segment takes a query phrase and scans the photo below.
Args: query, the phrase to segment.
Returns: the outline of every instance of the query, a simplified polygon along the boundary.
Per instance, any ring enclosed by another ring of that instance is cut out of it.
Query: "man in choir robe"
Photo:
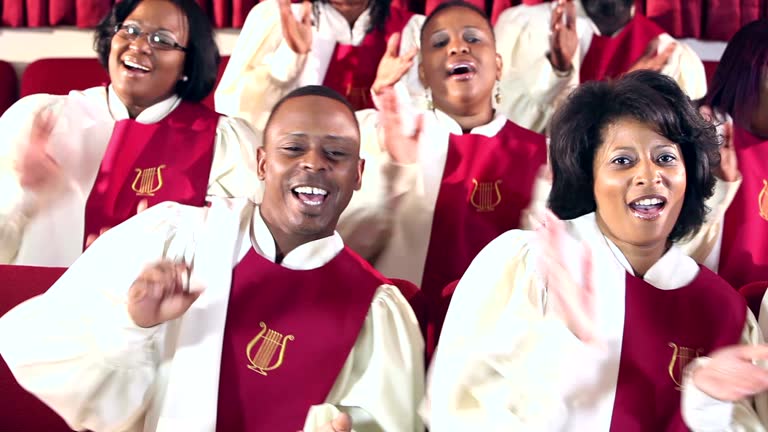
[[[673,78],[692,99],[702,98],[706,92],[706,78],[703,64],[691,48],[673,38],[652,21],[635,11],[634,0],[556,0],[535,5],[521,5],[510,8],[500,15],[495,26],[498,50],[503,59],[505,69],[500,83],[502,97],[500,110],[513,121],[532,130],[544,132],[557,105],[578,84],[591,80],[614,79],[631,70],[648,69],[659,71]]]
[[[343,410],[361,431],[418,431],[421,427],[416,411],[423,394],[423,344],[415,316],[397,289],[347,248],[334,229],[340,214],[360,184],[364,163],[359,157],[359,131],[352,109],[342,97],[326,87],[310,86],[293,91],[276,108],[267,126],[265,147],[258,149],[258,175],[264,182],[263,202],[258,205],[246,200],[216,200],[206,209],[167,203],[149,209],[101,236],[48,292],[18,306],[0,319],[0,352],[20,384],[56,410],[73,428],[94,430],[195,431],[330,431],[349,419],[338,415]]]
[[[267,0],[256,5],[249,13],[215,94],[216,109],[225,114],[244,118],[258,130],[262,129],[272,107],[284,95],[302,85],[322,84],[333,88],[345,96],[356,109],[373,108],[370,92],[375,80],[379,63],[388,49],[408,56],[410,66],[419,46],[419,34],[424,17],[390,5],[391,0],[321,0],[291,4],[290,0]],[[403,80],[415,98],[422,99],[424,90],[419,83],[415,67],[407,67],[409,72]]]
[[[743,299],[724,280],[686,255],[675,243],[700,229],[707,211],[704,199],[711,195],[715,181],[708,167],[717,162],[718,137],[672,80],[652,71],[638,71],[612,83],[596,82],[579,87],[554,117],[550,153],[553,176],[548,212],[539,231],[512,230],[497,238],[479,254],[459,283],[445,323],[428,384],[430,430],[435,432],[467,430],[582,431],[763,431],[768,413],[768,371],[760,366],[768,357],[768,348]]]
[[[196,206],[204,206],[207,196],[248,197],[258,193],[259,184],[253,174],[253,145],[258,139],[246,122],[219,115],[199,102],[214,89],[219,57],[210,22],[198,5],[191,0],[126,0],[115,5],[96,30],[96,48],[101,62],[109,71],[111,85],[71,92],[67,95],[31,95],[15,103],[0,119],[0,263],[49,266],[70,266],[90,242],[105,230],[135,215],[138,209],[169,200]]]

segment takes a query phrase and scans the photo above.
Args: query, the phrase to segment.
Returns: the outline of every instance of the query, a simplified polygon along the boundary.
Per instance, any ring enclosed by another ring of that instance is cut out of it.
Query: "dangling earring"
[[[498,81],[496,81],[495,91],[495,95],[494,96],[496,104],[498,105],[501,103],[502,99],[500,88],[500,82]]]
[[[427,87],[425,89],[425,96],[427,104],[427,109],[430,110],[434,110],[434,106],[432,98],[431,88]]]

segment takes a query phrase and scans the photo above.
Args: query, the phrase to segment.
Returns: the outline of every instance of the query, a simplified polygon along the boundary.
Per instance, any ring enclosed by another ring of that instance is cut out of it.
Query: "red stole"
[[[491,241],[506,231],[518,228],[522,211],[527,208],[531,200],[534,181],[540,167],[546,163],[546,144],[544,136],[507,121],[494,138],[478,134],[450,135],[446,162],[433,216],[430,239],[421,286],[429,304],[435,309],[430,319],[435,327],[429,338],[438,337],[445,312],[436,307],[440,302],[441,291],[449,283],[460,278],[478,253]]]
[[[637,277],[626,274],[626,309],[622,347],[616,394],[610,430],[615,431],[688,431],[682,420],[680,409],[682,375],[683,367],[696,357],[707,355],[717,348],[738,343],[746,321],[746,305],[744,299],[721,278],[701,265],[697,277],[687,286],[672,290],[658,289]]]
[[[326,73],[323,84],[335,90],[344,95],[356,110],[360,110],[374,107],[370,92],[374,81],[379,63],[385,52],[387,42],[393,33],[397,32],[401,33],[414,13],[392,7],[383,32],[376,29],[368,32],[359,46],[345,45],[337,43]]]
[[[591,42],[580,69],[580,82],[616,78],[629,70],[637,60],[641,58],[650,42],[664,32],[659,26],[641,14],[635,14],[628,24],[615,36],[602,36],[595,34],[592,38]]]
[[[85,239],[91,234],[98,234],[102,228],[115,226],[135,215],[139,204],[144,198],[150,206],[165,201],[175,201],[185,205],[204,206],[214,151],[214,143],[219,114],[200,104],[182,101],[177,108],[158,123],[144,124],[129,119],[116,122],[93,187],[87,200],[85,212]]]
[[[302,428],[310,406],[324,403],[357,339],[377,288],[388,282],[347,247],[326,265],[316,269],[303,271],[291,270],[269,261],[251,248],[234,270],[224,335],[218,401],[217,431],[296,431]]]
[[[768,206],[768,151],[768,140],[762,139],[735,125],[733,129],[733,141],[743,179],[742,183],[731,205],[727,211],[725,217],[719,267],[719,274],[737,288],[751,282],[768,280]]]

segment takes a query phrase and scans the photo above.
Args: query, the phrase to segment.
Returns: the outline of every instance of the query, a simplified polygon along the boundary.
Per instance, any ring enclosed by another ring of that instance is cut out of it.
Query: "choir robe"
[[[576,29],[579,41],[573,60],[573,71],[564,74],[555,71],[546,56],[550,49],[549,35],[552,4],[520,5],[508,9],[500,15],[495,26],[497,49],[503,60],[503,73],[500,85],[502,98],[500,110],[515,123],[536,131],[544,131],[557,106],[570,91],[582,81],[580,73],[589,52],[590,57],[600,59],[600,53],[589,51],[594,38],[603,38],[596,26],[586,14],[579,0],[575,0],[576,12]],[[702,98],[706,92],[706,79],[703,63],[689,46],[673,39],[668,33],[659,35],[659,52],[674,41],[677,45],[666,66],[660,71],[673,78],[692,99]],[[628,27],[640,27],[641,33],[651,30],[646,27],[656,26],[644,17],[636,16]],[[647,45],[643,42],[641,47],[634,47],[632,51],[643,53]]]
[[[565,222],[570,235],[560,244],[565,256],[579,256],[579,247],[589,245],[595,265],[592,280],[595,296],[596,344],[584,345],[547,307],[547,292],[537,267],[541,245],[535,232],[515,230],[502,235],[481,252],[460,281],[449,310],[428,383],[427,422],[433,432],[470,430],[579,431],[686,430],[682,418],[693,431],[762,431],[768,401],[763,396],[734,404],[715,400],[697,389],[691,382],[685,364],[719,346],[738,343],[763,343],[762,335],[741,297],[727,287],[727,283],[673,246],[641,278],[635,277],[631,267],[619,249],[599,231],[593,213]],[[583,272],[577,262],[569,262],[565,265],[576,281],[582,280]],[[669,408],[680,400],[681,407]]]
[[[274,241],[259,214],[258,207],[249,201],[215,198],[208,209],[163,202],[107,232],[89,247],[49,291],[16,307],[0,319],[0,353],[21,385],[48,404],[75,429],[149,431],[215,431],[222,351],[233,269],[251,248],[270,261],[275,259]],[[325,402],[310,409],[303,430],[312,432],[332,419],[341,410],[350,413],[357,431],[417,431],[422,427],[415,410],[423,396],[423,342],[414,314],[395,286],[383,285],[377,287],[356,341]],[[161,259],[182,260],[192,265],[190,286],[195,290],[204,288],[203,294],[181,318],[150,328],[136,327],[126,309],[126,294],[144,267]],[[286,255],[281,265],[298,271],[324,266],[345,247],[337,233],[329,237],[304,244]],[[299,387],[283,390],[301,397]]]
[[[240,33],[225,71],[215,92],[215,105],[218,112],[244,118],[258,130],[262,130],[275,104],[285,95],[296,88],[307,85],[319,85],[327,81],[326,72],[333,68],[332,62],[337,46],[347,45],[356,47],[372,42],[379,46],[382,41],[372,41],[365,35],[370,23],[370,9],[364,11],[351,28],[345,18],[328,3],[314,2],[319,14],[313,17],[316,23],[312,28],[312,49],[305,55],[296,54],[283,39],[277,0],[265,0],[252,8]],[[391,29],[386,32],[401,31],[400,53],[405,53],[419,46],[421,27],[425,16],[413,15],[405,24],[403,29]],[[415,101],[424,100],[424,90],[418,78],[417,66],[418,55],[413,66],[401,80],[408,88]],[[379,59],[372,61],[368,60],[348,67],[354,69],[356,74],[375,77]],[[391,20],[403,21],[404,11],[393,9]],[[292,4],[294,15],[300,17],[301,3]]]
[[[86,204],[93,188],[116,123],[128,119],[128,111],[111,88],[96,87],[83,91],[75,91],[63,96],[40,94],[26,97],[14,104],[0,119],[0,195],[4,198],[0,204],[0,263],[10,263],[22,265],[69,266],[82,253]],[[231,197],[250,197],[260,194],[260,183],[252,169],[255,164],[255,145],[259,142],[251,127],[245,121],[219,116],[213,141],[213,158],[207,182],[207,195]],[[39,109],[50,109],[58,117],[50,138],[48,151],[59,164],[63,175],[55,189],[41,196],[21,188],[14,165],[19,153],[28,145],[33,118]],[[176,110],[181,101],[176,95],[146,109],[135,119],[137,123],[152,124],[160,121]],[[168,141],[166,145],[183,150],[183,143]],[[130,171],[129,185],[135,179]],[[120,160],[122,154],[118,152],[114,155]]]

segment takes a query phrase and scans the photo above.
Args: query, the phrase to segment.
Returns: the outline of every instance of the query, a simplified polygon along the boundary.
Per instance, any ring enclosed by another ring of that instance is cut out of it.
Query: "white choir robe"
[[[6,111],[0,119],[0,257],[0,263],[9,263],[21,265],[68,266],[82,253],[85,205],[94,183],[116,122],[129,118],[128,110],[110,87],[108,91],[103,87],[96,87],[82,91],[73,91],[66,95],[37,94],[23,98]],[[216,130],[213,161],[208,183],[208,195],[230,197],[253,197],[260,193],[260,184],[254,170],[256,136],[252,128],[242,120],[221,116]],[[22,188],[14,166],[19,154],[29,143],[30,132],[35,113],[42,109],[50,109],[57,117],[47,150],[61,167],[66,184],[62,184],[45,198]],[[147,124],[158,122],[171,113],[182,101],[176,95],[143,110],[135,120]]]
[[[75,429],[186,432],[214,432],[216,424],[220,358],[233,268],[251,247],[274,263],[275,244],[255,205],[245,200],[216,199],[208,209],[169,203],[158,204],[101,236],[47,293],[24,302],[0,318],[0,353],[21,385],[57,411]],[[416,409],[423,396],[423,341],[414,314],[396,287],[384,284],[377,289],[356,342],[324,404],[310,408],[304,431],[315,431],[342,410],[351,414],[357,431],[417,431],[422,427]],[[131,321],[126,308],[128,289],[144,267],[161,259],[194,261],[190,286],[206,288],[202,295],[181,318],[150,328],[139,328]],[[325,265],[343,249],[343,242],[336,232],[333,236],[304,244],[286,255],[281,265],[294,269],[311,269]],[[254,238],[248,235],[253,225]]]
[[[445,168],[450,134],[459,135],[463,133],[460,125],[445,113],[436,109],[422,112],[423,118],[422,133],[419,140],[418,162],[411,164],[395,163],[379,143],[379,113],[375,110],[364,110],[356,112],[361,131],[361,154],[366,160],[362,189],[356,193],[339,222],[338,229],[347,244],[364,257],[373,263],[374,267],[387,277],[405,279],[420,286],[429,245],[434,212]],[[530,220],[526,215],[540,214],[545,207],[549,192],[548,183],[539,176],[532,186],[533,192],[530,206],[521,213],[521,224],[524,229]],[[475,127],[470,133],[493,137],[503,128],[508,120],[497,110],[493,119],[487,124]],[[414,110],[404,116],[404,123],[411,123],[418,111]],[[397,87],[399,101],[403,102],[402,87]]]
[[[552,4],[548,2],[535,5],[522,5],[511,7],[500,14],[495,26],[498,53],[503,57],[503,75],[500,83],[502,99],[500,106],[501,111],[515,123],[535,131],[544,132],[557,106],[580,81],[578,72],[594,35],[600,35],[599,30],[585,12],[579,0],[574,0],[576,8],[576,29],[579,40],[573,60],[573,70],[568,74],[557,74],[546,56],[550,49],[549,35]],[[672,38],[669,34],[664,33],[660,35],[659,53],[671,42],[678,44],[668,62],[661,72],[673,78],[692,99],[698,99],[706,95],[707,83],[703,63],[689,46]]]
[[[425,418],[432,432],[475,430],[492,431],[609,431],[621,356],[625,309],[625,274],[634,272],[620,250],[600,232],[592,213],[565,223],[571,236],[562,245],[566,255],[578,256],[579,244],[588,243],[592,253],[597,345],[585,345],[574,336],[563,322],[553,316],[546,308],[547,294],[536,266],[541,247],[534,232],[517,230],[507,232],[488,245],[477,257],[460,282],[454,294],[428,380]],[[686,375],[683,382],[682,410],[686,423],[696,431],[763,431],[768,405],[765,395],[733,404],[716,400],[699,391]],[[698,273],[698,265],[675,245],[645,273],[644,280],[658,289],[677,289],[690,283]],[[753,315],[749,314],[742,336],[742,343],[754,344],[764,342]],[[577,281],[581,280],[582,269],[571,263],[568,269]],[[592,395],[591,403],[582,405],[576,395]]]
[[[329,3],[317,2],[313,3],[320,15],[312,18],[316,21],[312,29],[312,49],[305,55],[296,54],[283,39],[278,0],[266,0],[253,7],[244,24],[223,75],[214,94],[216,110],[224,114],[244,118],[259,131],[263,129],[274,105],[289,92],[301,86],[322,84],[337,43],[358,46],[362,43],[370,22],[370,9],[364,11],[351,28],[345,18]],[[409,20],[401,36],[400,53],[405,54],[415,47],[420,47],[420,32],[425,16],[416,14]],[[412,67],[400,81],[405,84],[415,101],[425,101],[425,91],[418,78],[418,55]],[[297,18],[301,16],[302,3],[294,3],[291,8]]]

